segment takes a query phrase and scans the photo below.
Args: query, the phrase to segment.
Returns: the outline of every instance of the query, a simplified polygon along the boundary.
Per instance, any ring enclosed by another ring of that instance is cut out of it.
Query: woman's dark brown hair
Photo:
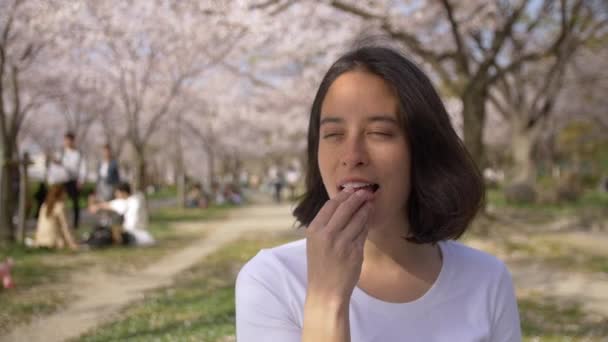
[[[306,191],[293,214],[303,226],[308,226],[329,197],[323,184],[318,163],[318,149],[321,109],[324,99],[331,84],[343,73],[357,69],[372,73],[384,79],[395,91],[399,99],[398,117],[409,143],[411,158],[411,190],[407,204],[407,211],[410,227],[406,240],[417,243],[435,243],[442,240],[458,238],[463,234],[483,203],[485,191],[483,180],[478,169],[452,126],[445,108],[439,96],[426,75],[412,62],[394,50],[382,47],[364,47],[352,51],[344,55],[333,64],[325,75],[314,99],[310,115],[307,156]]]
[[[47,217],[51,217],[53,212],[54,207],[57,202],[64,200],[64,195],[65,193],[64,186],[60,184],[51,185],[50,189],[47,194],[44,202],[46,205],[46,213]]]

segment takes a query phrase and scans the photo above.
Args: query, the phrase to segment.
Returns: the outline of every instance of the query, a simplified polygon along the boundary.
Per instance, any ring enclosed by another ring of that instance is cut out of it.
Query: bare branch
[[[335,0],[331,2],[332,6],[344,12],[346,12],[362,18],[368,20],[383,20],[384,18],[362,10],[356,7],[339,0]]]
[[[431,65],[434,70],[438,74],[445,86],[454,92],[461,92],[457,85],[447,71],[442,63],[449,59],[458,60],[458,53],[454,51],[442,52],[438,52],[425,48],[415,35],[405,32],[395,30],[389,22],[387,18],[381,17],[365,11],[338,0],[331,1],[332,6],[347,13],[349,13],[367,20],[378,20],[381,24],[381,29],[390,35],[392,38],[401,42],[407,46],[412,52]]]
[[[476,74],[481,81],[485,78],[480,75],[487,75],[490,67],[496,64],[496,57],[504,45],[505,41],[512,36],[512,30],[513,26],[524,10],[527,5],[529,0],[523,0],[518,7],[514,9],[510,16],[509,16],[500,30],[495,33],[495,37],[489,50],[484,59],[478,68]]]
[[[456,44],[457,50],[456,58],[458,66],[462,73],[466,75],[470,75],[470,72],[468,62],[469,58],[469,54],[464,44],[458,23],[454,17],[452,4],[450,4],[448,0],[440,0],[446,12],[446,14],[450,23],[451,33],[453,37]]]

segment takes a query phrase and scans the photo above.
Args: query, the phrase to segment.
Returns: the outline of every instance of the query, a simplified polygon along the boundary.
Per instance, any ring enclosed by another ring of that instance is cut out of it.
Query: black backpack
[[[85,243],[91,247],[102,247],[109,246],[113,244],[112,232],[110,227],[100,225],[96,225],[93,229],[90,235]]]

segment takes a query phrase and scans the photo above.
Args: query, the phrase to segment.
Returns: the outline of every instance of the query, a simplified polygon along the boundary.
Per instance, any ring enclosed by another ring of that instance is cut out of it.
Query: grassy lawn
[[[147,341],[152,339],[162,341],[224,341],[234,334],[234,280],[242,264],[257,253],[259,249],[280,244],[295,238],[284,234],[264,237],[254,237],[236,242],[220,250],[195,267],[180,276],[173,287],[149,293],[144,300],[124,311],[117,320],[76,340],[94,342],[125,340],[134,341]],[[559,303],[551,298],[536,296],[519,299],[519,306],[522,322],[524,341],[547,341],[551,342],[582,341],[601,341],[608,338],[608,320],[586,315],[577,304]]]
[[[520,204],[507,202],[502,189],[489,189],[486,194],[488,204],[499,210],[516,210],[521,214],[528,215],[532,217],[545,217],[551,219],[560,215],[579,215],[582,211],[601,212],[605,213],[605,209],[608,208],[608,194],[597,191],[592,189],[585,191],[579,200],[571,203],[553,204],[536,203],[530,204]]]
[[[173,228],[171,224],[182,221],[197,221],[218,219],[226,215],[228,207],[202,210],[194,209],[187,210],[172,208],[159,209],[152,213],[150,230],[159,243],[154,246],[143,248],[115,247],[75,252],[64,250],[52,250],[34,249],[17,246],[0,249],[0,260],[4,260],[7,256],[13,257],[15,264],[12,273],[16,287],[9,290],[0,290],[0,301],[2,309],[0,313],[0,333],[5,332],[13,325],[29,320],[34,316],[50,313],[65,304],[70,295],[70,290],[65,281],[75,272],[86,271],[92,268],[100,268],[105,272],[116,273],[133,271],[157,260],[169,252],[180,248],[190,243],[193,238],[202,238],[202,233],[190,231],[183,232]]]
[[[179,276],[173,287],[149,293],[144,300],[127,309],[116,321],[100,328],[78,339],[78,341],[148,341],[152,339],[160,341],[220,341],[227,336],[231,336],[235,334],[234,307],[234,281],[241,266],[262,248],[278,245],[296,239],[293,234],[275,234],[277,235],[254,236],[228,245],[210,256],[196,266]]]
[[[604,273],[608,274],[608,257],[601,255],[596,255],[561,242],[543,240],[542,237],[527,239],[529,240],[515,240],[506,236],[502,244],[509,254],[516,254],[537,262],[541,262],[545,264],[559,269],[570,270],[575,270],[579,272],[600,273]]]
[[[165,187],[161,187],[156,191],[146,196],[148,200],[161,200],[169,198],[176,198],[177,194],[177,188],[174,186],[163,186]]]
[[[519,307],[522,323],[524,341],[560,342],[575,341],[605,341],[608,337],[608,319],[586,315],[578,304],[558,303],[555,299],[539,296],[532,298],[519,299]]]

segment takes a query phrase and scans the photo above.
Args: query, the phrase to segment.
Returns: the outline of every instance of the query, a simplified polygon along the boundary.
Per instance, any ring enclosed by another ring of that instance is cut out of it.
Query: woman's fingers
[[[357,191],[345,201],[341,203],[327,224],[328,229],[338,232],[344,229],[351,220],[357,211],[361,208],[363,204],[369,197],[368,191],[363,190]]]
[[[340,205],[348,199],[353,193],[353,189],[347,187],[346,189],[337,194],[335,197],[327,201],[310,224],[306,231],[319,229],[325,227],[328,223]]]
[[[341,232],[337,242],[338,245],[344,248],[350,248],[356,241],[360,240],[362,235],[367,236],[367,221],[369,217],[370,213],[372,209],[372,203],[367,202],[361,206],[361,207],[352,217],[350,221],[346,226]]]

